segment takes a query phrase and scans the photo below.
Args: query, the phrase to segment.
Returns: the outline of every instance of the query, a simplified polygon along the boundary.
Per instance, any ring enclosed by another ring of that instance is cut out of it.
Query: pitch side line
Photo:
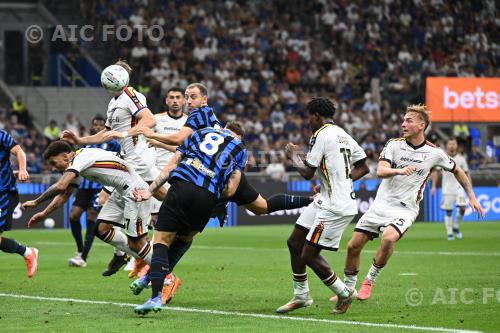
[[[394,251],[395,254],[410,255],[422,255],[455,256],[471,256],[500,257],[500,252],[461,252],[439,251]],[[191,248],[196,249],[229,250],[256,251],[289,251],[285,248],[273,248],[251,247],[242,247],[220,246],[193,245]],[[37,241],[35,240],[34,244],[46,245],[63,246],[74,246],[74,243],[66,242]],[[106,244],[97,243],[92,246],[106,247],[110,247],[110,245]],[[376,250],[364,250],[363,253],[376,253]],[[342,253],[344,252],[341,248],[338,253]]]
[[[204,309],[177,307],[168,306],[164,309],[167,311],[188,312],[195,313],[204,313],[225,316],[235,316],[268,319],[272,319],[321,323],[338,324],[357,326],[396,329],[405,329],[421,331],[438,332],[451,332],[474,333],[481,333],[481,331],[477,331],[453,329],[438,327],[431,327],[410,325],[384,324],[365,322],[359,322],[343,320],[335,320],[311,318],[260,314],[256,313],[248,313],[227,311]],[[44,301],[63,302],[70,302],[86,304],[114,305],[121,307],[134,307],[138,304],[111,302],[68,298],[46,297],[14,294],[0,293],[0,297],[6,297],[22,299],[28,299]]]

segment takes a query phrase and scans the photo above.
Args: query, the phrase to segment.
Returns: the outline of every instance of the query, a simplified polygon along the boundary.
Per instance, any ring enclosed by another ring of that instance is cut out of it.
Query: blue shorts
[[[0,194],[0,235],[4,231],[11,230],[12,226],[12,215],[15,209],[19,202],[19,196],[17,191],[11,191]]]

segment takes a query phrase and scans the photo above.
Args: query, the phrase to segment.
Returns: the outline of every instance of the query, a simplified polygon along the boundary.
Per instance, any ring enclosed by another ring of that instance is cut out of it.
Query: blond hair
[[[415,104],[407,106],[406,113],[410,112],[414,112],[418,114],[422,121],[424,121],[426,130],[430,123],[430,113],[427,109],[426,104],[422,104],[418,103],[420,104]]]
[[[124,60],[120,59],[114,64],[122,67],[126,70],[130,77],[132,73],[132,69],[131,66]]]

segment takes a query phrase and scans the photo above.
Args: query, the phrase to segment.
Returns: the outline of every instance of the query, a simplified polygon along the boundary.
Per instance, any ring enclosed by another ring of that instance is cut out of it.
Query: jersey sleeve
[[[241,148],[243,149],[238,153],[236,160],[238,162],[236,162],[234,170],[238,170],[243,171],[246,165],[247,161],[247,153],[245,148]]]
[[[11,152],[10,151],[13,147],[17,145],[17,142],[13,139],[11,135],[6,132],[1,132],[0,135],[0,147],[7,151]]]
[[[367,158],[367,156],[363,148],[351,137],[350,139],[351,143],[351,160],[353,165],[355,165],[363,161]]]
[[[394,155],[394,145],[393,141],[388,141],[384,147],[380,155],[379,161],[385,161],[390,163],[391,164],[393,163]]]
[[[437,150],[436,148],[437,158],[436,166],[440,167],[444,170],[451,172],[455,169],[457,163],[442,150],[438,148]]]
[[[65,172],[73,172],[78,176],[79,176],[81,172],[87,169],[94,164],[95,160],[95,159],[91,152],[87,150],[82,150],[82,151],[78,153],[77,151],[77,155],[74,158]]]
[[[81,182],[81,181],[83,178],[83,177],[79,175],[73,179],[70,183],[69,186],[75,187],[78,188]],[[68,171],[67,169],[66,171]]]
[[[133,116],[136,116],[139,112],[145,108],[147,108],[146,101],[146,97],[142,94],[136,91],[131,87],[127,87],[124,91],[124,93],[129,97],[125,99],[124,99],[126,106],[125,104],[125,109],[129,111]]]
[[[203,113],[204,108],[200,108],[193,110],[189,115],[184,126],[184,127],[188,127],[192,129],[194,131],[198,130],[202,128],[208,127],[206,120]]]
[[[176,151],[178,151],[183,155],[185,155],[187,151],[191,141],[191,136],[188,136],[181,145],[179,145],[176,149]]]
[[[321,161],[325,154],[324,150],[326,137],[322,134],[325,132],[320,132],[317,136],[313,135],[310,140],[309,147],[310,145],[309,151],[304,162],[310,167],[315,168],[319,167]]]

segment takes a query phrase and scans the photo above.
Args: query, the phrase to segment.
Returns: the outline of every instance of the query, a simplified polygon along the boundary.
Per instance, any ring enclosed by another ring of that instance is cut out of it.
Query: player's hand
[[[151,138],[153,134],[154,133],[152,129],[148,127],[140,127],[136,129],[137,133],[137,134],[141,134],[145,136],[147,138]]]
[[[35,224],[41,220],[41,219],[45,217],[45,214],[43,212],[39,212],[32,216],[28,223],[28,227],[30,228]]]
[[[285,156],[286,154],[287,158],[292,159],[292,158],[294,154],[295,153],[299,151],[299,146],[292,143],[288,143],[285,147]]]
[[[28,170],[21,170],[17,171],[14,171],[14,175],[17,180],[21,182],[27,182],[29,179],[29,175],[27,171]]]
[[[136,201],[138,202],[142,201],[147,200],[152,196],[152,193],[148,190],[150,189],[137,189],[137,188],[133,190],[133,194]]]
[[[80,139],[77,134],[69,130],[63,130],[60,136],[61,139],[66,140],[74,144],[81,144]]]
[[[313,193],[316,194],[320,193],[320,188],[321,188],[319,184],[317,186],[316,184],[313,188]]]
[[[147,139],[147,140],[148,147],[152,148],[150,147],[160,148],[162,147],[160,142],[154,139]]]
[[[21,205],[21,209],[24,210],[29,209],[27,208],[32,208],[37,207],[38,203],[37,204],[36,200],[28,200],[30,201],[23,202]]]
[[[121,132],[115,131],[107,131],[103,134],[103,138],[105,141],[109,141],[113,139],[119,139],[123,138],[123,134]]]
[[[408,176],[412,174],[417,170],[415,166],[410,165],[410,166],[405,167],[401,169],[398,170],[400,170],[399,173],[400,175],[404,175]]]
[[[473,198],[469,200],[469,204],[472,210],[477,212],[478,216],[478,218],[484,219],[485,213],[483,209],[479,203],[476,199],[477,198]]]

